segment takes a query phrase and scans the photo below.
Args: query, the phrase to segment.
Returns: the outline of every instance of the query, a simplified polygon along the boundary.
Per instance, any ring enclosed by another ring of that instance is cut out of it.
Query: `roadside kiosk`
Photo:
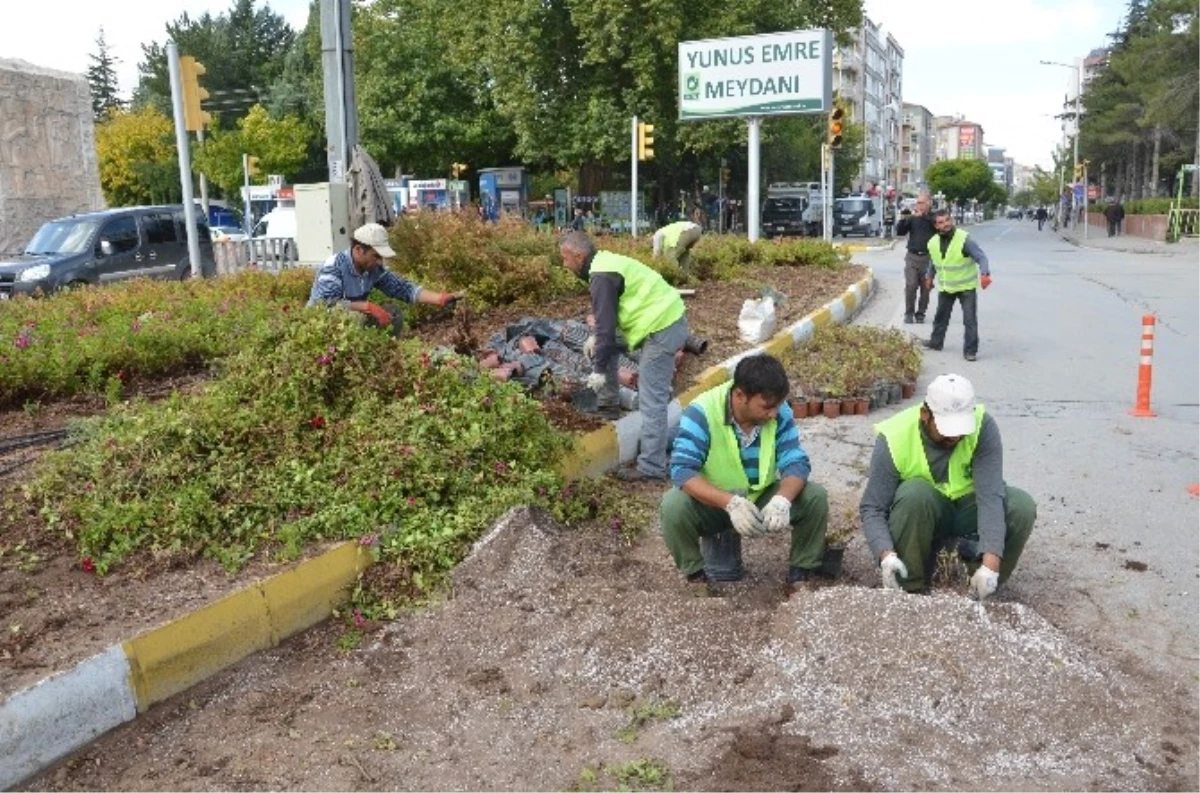
[[[494,222],[504,213],[526,217],[528,209],[528,174],[523,166],[499,168],[485,168],[479,170],[480,205],[486,219]]]

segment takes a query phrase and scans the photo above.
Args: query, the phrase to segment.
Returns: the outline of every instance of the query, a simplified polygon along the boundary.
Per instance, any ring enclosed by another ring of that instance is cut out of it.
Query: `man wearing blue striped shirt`
[[[369,223],[353,231],[351,248],[329,257],[317,271],[307,305],[330,305],[365,314],[374,325],[386,328],[391,327],[394,333],[400,329],[398,311],[392,311],[367,299],[373,288],[388,296],[410,303],[421,303],[444,306],[461,297],[463,293],[446,293],[427,290],[395,274],[383,266],[383,260],[397,255],[390,246],[387,230],[381,224]]]
[[[739,361],[731,381],[701,394],[683,413],[671,458],[670,475],[675,486],[664,496],[660,509],[663,536],[677,566],[698,593],[709,591],[700,546],[700,536],[713,536],[732,528],[745,539],[791,528],[788,581],[789,592],[820,573],[828,520],[828,499],[823,487],[810,481],[811,464],[799,441],[799,431],[786,399],[790,389],[782,362],[770,355],[752,355]]]

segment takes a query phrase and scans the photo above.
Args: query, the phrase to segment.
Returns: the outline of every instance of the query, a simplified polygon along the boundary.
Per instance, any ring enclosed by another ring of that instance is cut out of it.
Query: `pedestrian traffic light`
[[[638,160],[647,161],[654,157],[654,152],[653,148],[654,140],[653,134],[654,130],[654,125],[638,122]]]
[[[259,167],[259,158],[256,156],[248,156],[247,161],[247,176],[252,179],[258,176],[260,172]]]
[[[829,114],[828,125],[827,145],[831,148],[839,148],[843,142],[844,120],[845,112],[843,108],[835,106]]]
[[[201,103],[209,98],[209,91],[199,86],[199,77],[207,73],[205,67],[191,56],[181,56],[179,60],[180,78],[183,100],[185,127],[188,131],[197,131],[210,124],[210,114],[201,109]]]

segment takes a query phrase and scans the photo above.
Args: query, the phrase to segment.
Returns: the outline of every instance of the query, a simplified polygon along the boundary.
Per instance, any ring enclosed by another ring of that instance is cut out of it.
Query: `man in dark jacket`
[[[924,282],[929,265],[928,241],[936,233],[929,212],[931,205],[930,195],[923,193],[916,198],[915,211],[903,215],[896,226],[896,236],[908,236],[905,259],[905,324],[923,323],[930,298],[930,290]]]
[[[1121,223],[1125,214],[1123,207],[1119,199],[1114,201],[1105,208],[1104,213],[1107,222],[1108,236],[1112,237],[1120,235],[1121,231]]]

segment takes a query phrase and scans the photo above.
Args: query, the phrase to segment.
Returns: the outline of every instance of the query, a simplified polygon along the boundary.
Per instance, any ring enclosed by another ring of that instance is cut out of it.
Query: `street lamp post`
[[[1081,126],[1082,67],[1077,65],[1045,60],[1039,62],[1044,65],[1055,65],[1075,70],[1077,87],[1075,102],[1074,116],[1075,126],[1073,138],[1073,176],[1077,172],[1079,159],[1078,148]],[[1076,211],[1076,192],[1074,187],[1071,193],[1071,209],[1073,215]],[[1086,231],[1086,215],[1085,217],[1085,233]]]

